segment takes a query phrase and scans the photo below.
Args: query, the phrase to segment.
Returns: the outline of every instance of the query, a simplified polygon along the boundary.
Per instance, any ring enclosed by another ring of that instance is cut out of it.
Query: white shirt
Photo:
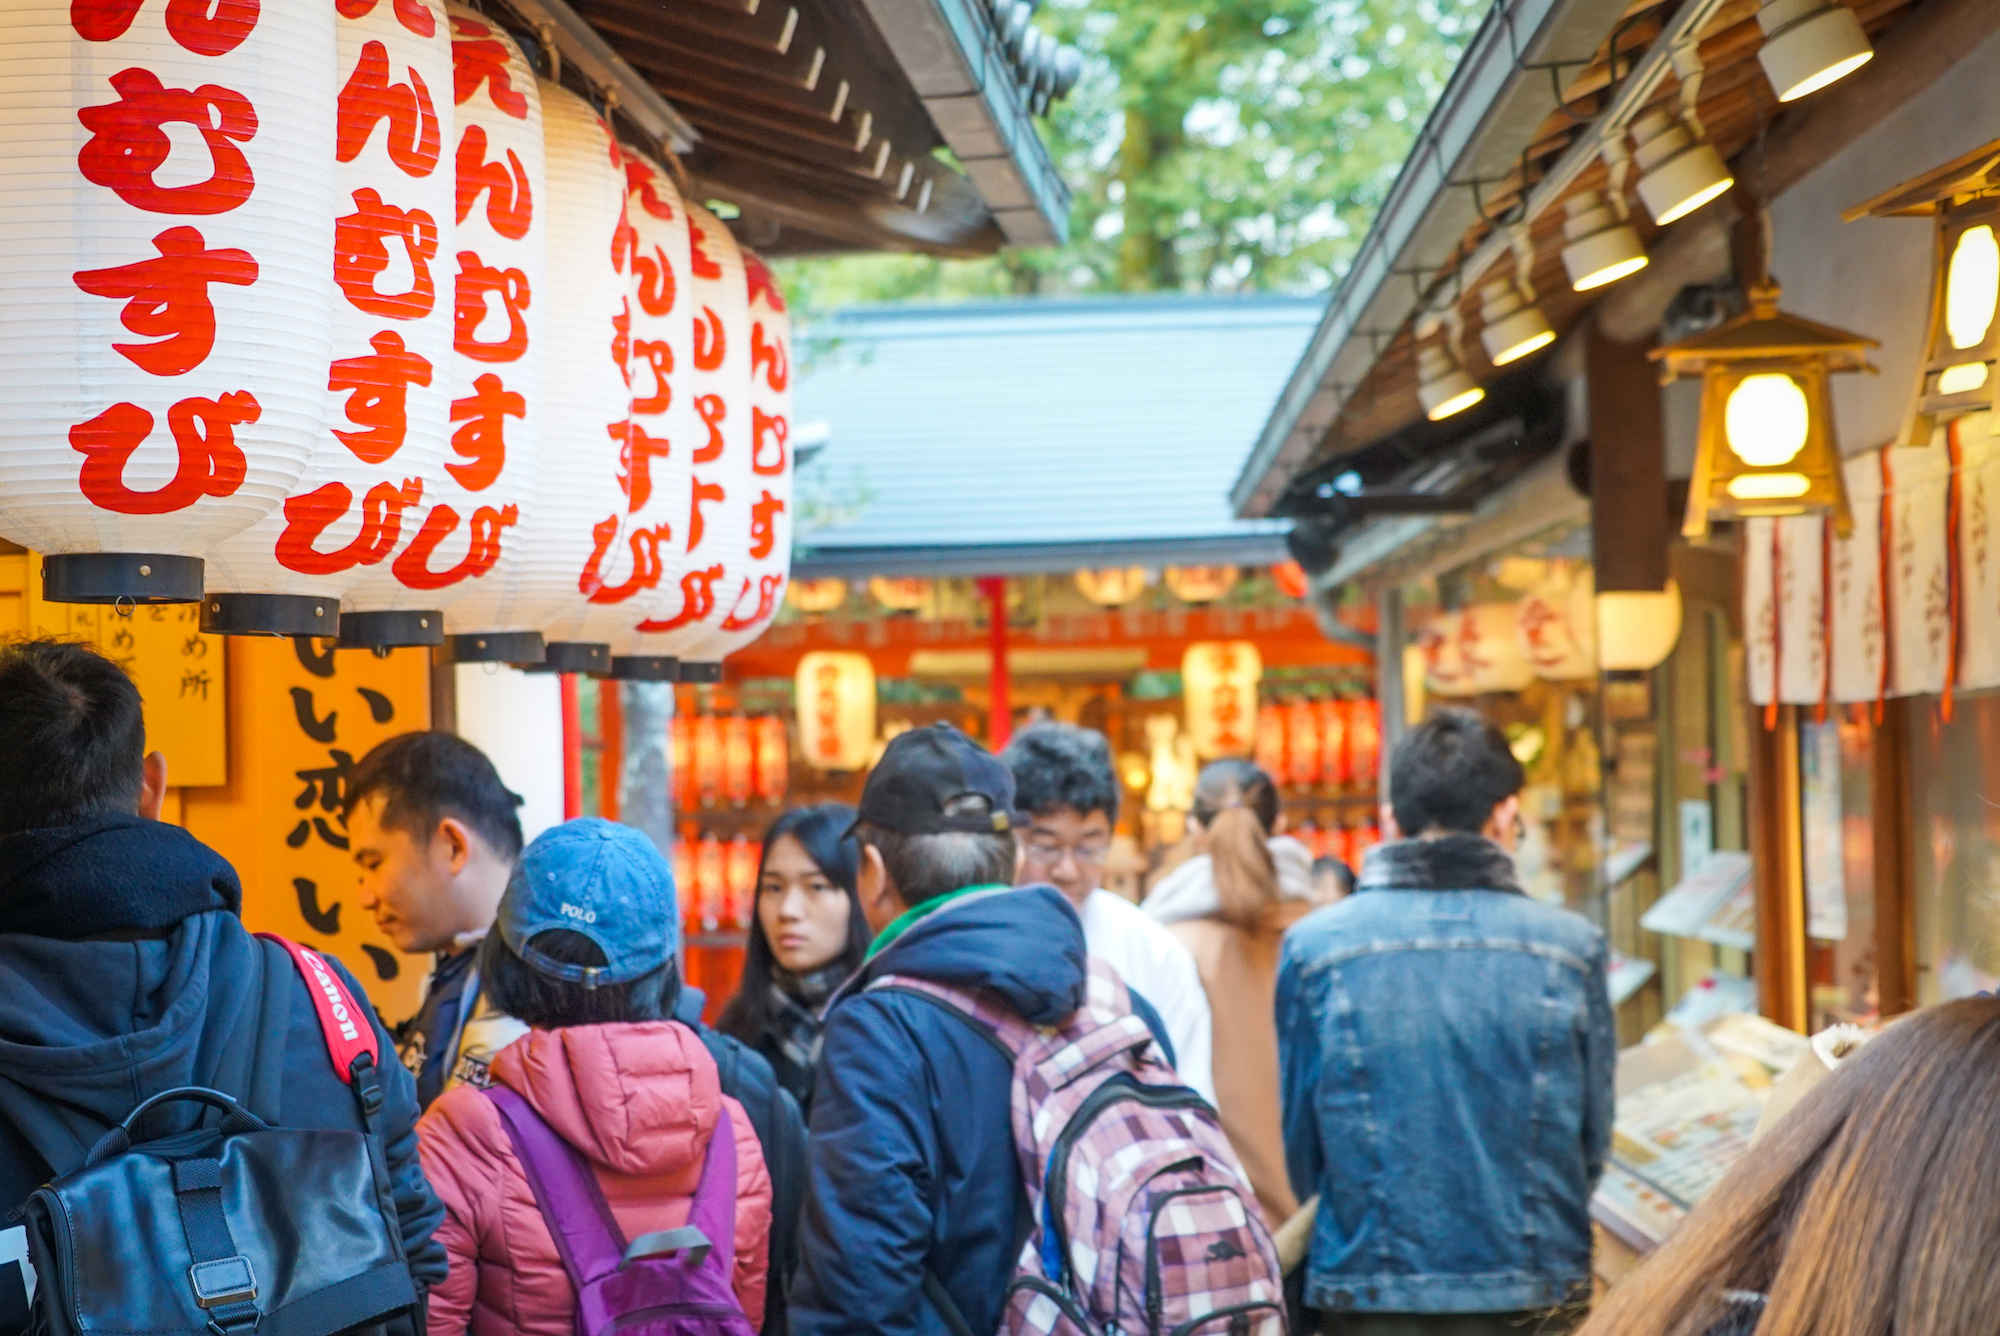
[[[1089,952],[1105,961],[1159,1013],[1175,1051],[1178,1073],[1183,1082],[1213,1104],[1215,1100],[1212,1073],[1212,1020],[1207,997],[1189,949],[1136,905],[1107,890],[1092,890],[1079,912]]]

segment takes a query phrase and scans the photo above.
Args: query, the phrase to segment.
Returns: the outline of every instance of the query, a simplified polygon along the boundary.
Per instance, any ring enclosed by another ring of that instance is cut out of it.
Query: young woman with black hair
[[[756,915],[750,929],[740,989],[718,1020],[717,1028],[750,1046],[770,1062],[780,1082],[805,1107],[808,1103],[821,1036],[820,1009],[835,990],[862,964],[871,936],[856,897],[857,848],[847,833],[855,818],[854,808],[830,803],[787,811],[767,832],[760,862]]]

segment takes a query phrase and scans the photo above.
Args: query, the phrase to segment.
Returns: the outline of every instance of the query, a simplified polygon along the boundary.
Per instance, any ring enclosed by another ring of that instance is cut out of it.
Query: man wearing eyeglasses
[[[1108,962],[1159,1014],[1175,1052],[1176,1068],[1184,1083],[1213,1103],[1211,1012],[1192,955],[1180,941],[1131,902],[1100,887],[1120,802],[1120,789],[1108,742],[1100,732],[1046,721],[1021,730],[1000,756],[1015,778],[1017,804],[1032,815],[1031,825],[1021,836],[1022,859],[1017,884],[1053,884],[1077,908],[1089,953]]]

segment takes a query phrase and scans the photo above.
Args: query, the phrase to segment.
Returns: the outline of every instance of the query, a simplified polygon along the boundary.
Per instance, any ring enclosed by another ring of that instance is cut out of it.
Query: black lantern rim
[[[301,595],[254,593],[212,593],[204,596],[201,603],[200,628],[203,633],[226,635],[266,635],[328,638],[337,635],[340,619],[338,599]]]
[[[204,588],[204,563],[201,558],[169,554],[137,553],[77,553],[46,555],[42,565],[42,597],[49,602],[83,604],[168,604],[201,602]]]
[[[405,611],[378,611],[344,611],[340,617],[339,647],[350,649],[387,649],[411,647],[437,647],[444,643],[442,613],[435,610]]]
[[[614,680],[662,682],[671,683],[679,681],[679,660],[672,656],[639,655],[635,656],[614,656],[611,661],[611,676]]]
[[[681,660],[678,667],[678,681],[687,684],[712,684],[721,682],[723,678],[723,666],[720,661],[704,662],[696,662]]]
[[[540,664],[543,660],[545,647],[540,632],[495,632],[447,635],[437,654],[438,661],[444,663],[498,663],[520,665]]]
[[[600,642],[555,641],[546,643],[543,664],[548,670],[563,673],[609,676],[612,670],[612,658],[609,644]]]

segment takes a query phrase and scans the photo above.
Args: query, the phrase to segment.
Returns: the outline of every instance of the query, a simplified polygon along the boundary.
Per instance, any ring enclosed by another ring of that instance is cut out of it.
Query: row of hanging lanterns
[[[0,400],[18,430],[0,464],[0,534],[44,554],[44,593],[56,602],[201,602],[205,630],[331,636],[356,646],[446,645],[448,657],[665,679],[709,677],[776,614],[790,558],[790,331],[784,300],[767,270],[645,153],[621,144],[588,101],[535,71],[508,32],[472,10],[428,0],[349,0],[324,12],[289,7],[60,6],[50,1],[14,11],[0,61],[0,130],[18,150],[0,174],[0,276],[14,293]]]
[[[1635,192],[1657,226],[1669,225],[1720,198],[1735,184],[1727,165],[1707,141],[1696,109],[1703,71],[1697,47],[1691,42],[1671,54],[1680,92],[1675,106],[1651,108],[1630,125],[1610,128],[1601,149],[1611,174],[1609,190],[1580,189],[1566,198],[1561,258],[1572,289],[1580,293],[1600,289],[1641,271],[1649,264],[1649,253],[1628,219],[1623,183],[1634,163],[1640,172]],[[1837,0],[1766,0],[1757,16],[1765,38],[1758,57],[1780,103],[1793,101],[1830,84],[1863,65],[1874,53],[1854,11]],[[1481,290],[1482,345],[1496,369],[1555,342],[1555,331],[1537,307],[1529,273],[1534,258],[1524,222],[1515,229],[1516,274],[1488,282]],[[1418,399],[1430,421],[1442,420],[1477,405],[1486,395],[1455,354],[1460,324],[1454,304],[1450,310],[1430,313],[1418,327],[1420,341],[1447,325],[1449,334],[1418,349]]]

